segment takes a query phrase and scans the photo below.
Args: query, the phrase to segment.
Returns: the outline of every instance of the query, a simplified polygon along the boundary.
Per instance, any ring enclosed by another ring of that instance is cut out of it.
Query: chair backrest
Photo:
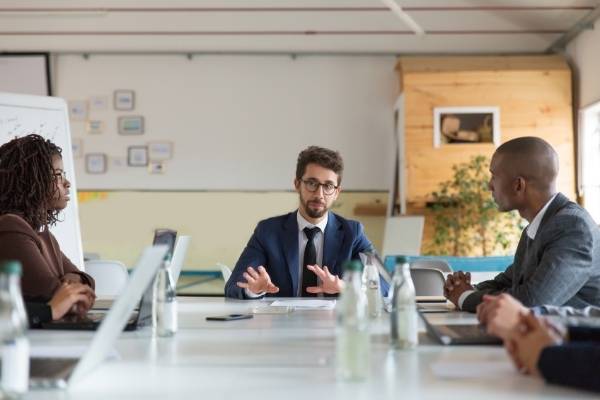
[[[415,288],[415,292],[416,296],[443,296],[443,289],[445,280],[444,275],[440,270],[432,268],[419,268],[411,267],[411,275]]]
[[[443,260],[431,259],[419,259],[417,260],[411,261],[411,268],[430,268],[437,269],[446,274],[454,272],[453,270],[447,261]]]
[[[419,255],[420,253],[424,222],[424,216],[400,216],[398,217],[389,217],[386,219],[384,239],[382,252],[384,256],[393,255]]]
[[[217,265],[219,266],[221,271],[224,282],[227,282],[229,279],[232,273],[232,270],[227,266],[223,264],[219,263]]]
[[[124,264],[118,261],[104,260],[92,260],[85,262],[85,271],[95,279],[95,292],[98,297],[110,297],[119,296],[126,285],[129,277],[127,269]]]

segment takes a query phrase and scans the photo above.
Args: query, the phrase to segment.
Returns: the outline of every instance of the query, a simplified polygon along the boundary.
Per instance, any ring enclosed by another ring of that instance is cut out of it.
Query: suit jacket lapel
[[[569,203],[569,199],[561,193],[559,192],[551,203],[548,207],[540,224],[538,228],[537,232],[541,232],[540,231],[545,222],[554,216],[557,212]],[[536,236],[537,238],[537,233]]]
[[[296,212],[291,212],[286,220],[284,224],[284,233],[283,237],[284,251],[290,277],[292,284],[293,293],[292,296],[295,296],[298,291],[299,256],[298,241],[298,225]]]
[[[323,266],[327,266],[331,273],[334,268],[335,268],[340,250],[344,237],[342,229],[342,226],[339,221],[333,213],[329,212],[328,219],[324,234],[323,249]]]

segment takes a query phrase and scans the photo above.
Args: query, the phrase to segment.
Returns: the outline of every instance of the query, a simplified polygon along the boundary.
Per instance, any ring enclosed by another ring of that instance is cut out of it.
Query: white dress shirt
[[[557,194],[556,194],[550,198],[550,199],[544,206],[536,215],[529,225],[527,226],[526,231],[527,236],[532,240],[534,240],[536,236],[540,224],[549,206],[555,198]],[[459,309],[463,309],[462,308],[463,303],[468,296],[474,292],[474,290],[467,290],[461,294],[458,300]]]
[[[304,254],[308,239],[303,230],[307,227],[309,228],[318,227],[320,231],[315,234],[313,241],[316,251],[316,259],[317,265],[322,266],[323,258],[323,251],[324,233],[328,220],[328,213],[325,214],[325,218],[315,225],[307,221],[297,210],[298,240],[298,258],[299,262],[298,269],[298,288],[297,295],[301,297],[302,287],[302,278],[304,263]],[[263,296],[266,292],[254,293],[248,289],[245,290],[246,295],[251,298],[257,298]]]

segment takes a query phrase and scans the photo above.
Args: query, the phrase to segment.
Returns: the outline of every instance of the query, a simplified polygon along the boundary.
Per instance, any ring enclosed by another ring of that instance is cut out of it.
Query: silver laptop
[[[176,285],[180,275],[187,252],[191,238],[192,237],[183,235],[178,237],[176,241],[170,265],[174,284]]]
[[[473,323],[441,324],[432,324],[421,310],[418,313],[424,324],[429,335],[438,341],[441,345],[498,345],[502,344],[502,340],[498,337],[488,334],[483,326],[479,324]]]
[[[140,300],[142,294],[150,284],[163,260],[168,250],[168,246],[160,245],[145,248],[123,292],[115,302],[101,324],[85,354],[80,359],[70,358],[32,358],[30,366],[30,388],[65,388],[83,377],[104,360],[110,353],[134,309]]]

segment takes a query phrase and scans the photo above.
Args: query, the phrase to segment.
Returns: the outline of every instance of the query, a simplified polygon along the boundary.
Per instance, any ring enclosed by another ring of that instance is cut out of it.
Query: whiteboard
[[[398,87],[394,57],[346,57],[324,56],[291,58],[286,56],[202,55],[189,60],[181,55],[93,55],[86,59],[76,55],[58,55],[54,65],[56,76],[56,94],[70,102],[82,102],[88,105],[86,118],[71,120],[72,138],[82,142],[83,155],[75,158],[80,190],[249,190],[291,191],[298,153],[310,145],[318,145],[340,151],[345,164],[342,186],[344,190],[377,191],[388,190],[393,170],[394,140],[393,109]],[[127,147],[142,146],[155,141],[173,142],[173,157],[165,161],[164,173],[152,174],[148,168],[127,166]],[[144,134],[124,135],[118,133],[118,118],[125,116],[144,116]],[[106,173],[87,173],[85,155],[92,153],[104,153],[108,158]],[[114,110],[114,90],[130,90],[135,93],[134,110]],[[87,121],[100,121],[104,129],[100,133],[90,133]],[[95,99],[103,99],[103,107],[94,107]]]
[[[78,213],[77,190],[72,153],[69,122],[66,102],[60,98],[24,95],[0,92],[0,144],[5,143],[13,138],[32,133],[38,134],[52,141],[62,149],[62,157],[66,173],[71,184],[70,190],[73,194],[66,208],[59,217],[61,221],[51,228],[51,232],[55,235],[63,252],[74,264],[83,269],[83,256]]]

